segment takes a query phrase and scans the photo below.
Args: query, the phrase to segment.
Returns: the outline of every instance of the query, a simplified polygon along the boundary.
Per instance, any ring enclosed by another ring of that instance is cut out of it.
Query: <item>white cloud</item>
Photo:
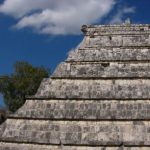
[[[81,25],[94,23],[99,20],[100,20],[110,12],[114,5],[116,1],[117,0],[5,0],[3,4],[1,5],[0,6],[0,12],[18,19],[18,23],[14,26],[18,29],[23,29],[21,28],[29,27],[35,30],[36,32],[46,34],[56,34],[54,35],[63,34],[61,35],[70,34],[79,34]]]
[[[125,14],[126,14],[134,13],[135,11],[135,7],[125,7],[121,8],[121,6],[115,16],[114,15],[110,22],[110,24],[118,24],[123,22],[123,18]]]

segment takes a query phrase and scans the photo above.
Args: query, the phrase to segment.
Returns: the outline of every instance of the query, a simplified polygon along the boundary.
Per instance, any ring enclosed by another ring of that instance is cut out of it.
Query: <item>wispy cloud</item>
[[[1,5],[0,6],[0,12],[7,15],[11,16],[18,20],[18,22],[15,26],[15,28],[20,29],[27,27],[29,27],[35,30],[36,32],[44,34],[62,35],[71,34],[80,34],[80,26],[84,24],[89,24],[97,22],[99,19],[99,21],[105,16],[109,13],[114,6],[116,2],[116,0],[5,0],[3,4]],[[116,18],[119,22],[121,17],[121,16],[128,11],[133,11],[131,10],[125,10],[122,12],[120,12]],[[115,21],[115,17],[114,19],[113,23]]]
[[[110,21],[110,24],[118,24],[123,22],[123,19],[124,15],[134,13],[135,11],[135,7],[129,7],[125,6],[123,7],[119,7],[118,11],[117,12],[112,18]]]

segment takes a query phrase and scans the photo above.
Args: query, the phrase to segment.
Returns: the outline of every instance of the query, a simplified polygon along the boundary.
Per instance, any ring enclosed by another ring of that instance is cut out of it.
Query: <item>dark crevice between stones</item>
[[[115,147],[119,148],[120,147],[125,147],[123,148],[128,147],[126,148],[130,147],[128,148],[132,147],[136,147],[145,148],[150,147],[150,145],[144,145],[144,144],[143,142],[139,143],[140,145],[135,144],[137,145],[131,144],[126,143],[120,142],[118,140],[118,142],[114,144],[115,143],[109,142],[108,142],[105,144],[99,144],[95,145],[91,144],[63,144],[64,147],[67,146],[65,147],[69,146],[82,147],[86,147],[84,146],[89,147],[105,147],[103,148],[111,147]],[[49,146],[61,146],[59,142],[59,144],[47,143],[40,143],[36,142],[22,141],[24,142],[19,141],[15,141],[7,140],[9,141],[5,140],[0,140],[0,142],[11,144],[30,144],[42,146],[42,145],[46,146],[44,145]]]
[[[109,38],[110,42],[112,39],[112,37],[110,35]]]
[[[105,67],[109,67],[110,65],[110,63],[101,63],[101,66]]]
[[[144,28],[140,28],[140,31],[144,31]]]
[[[69,77],[51,77],[51,79],[56,80],[117,80],[115,81],[120,80],[137,80],[141,79],[142,80],[149,80],[150,78],[150,77],[95,77],[97,76],[93,77],[95,76],[91,77],[86,77],[88,76],[80,77],[73,77],[67,76]]]
[[[150,121],[150,119],[141,119],[143,118],[135,119],[129,119],[131,118],[127,119],[129,118],[122,119],[116,118],[104,119],[100,119],[94,118],[96,119],[92,119],[78,118],[80,119],[76,118],[50,118],[52,119],[46,118],[38,118],[24,117],[20,117],[12,116],[7,119],[12,119],[17,120],[15,119],[19,120],[17,119],[22,120],[31,120],[40,121],[38,120],[47,121],[58,121],[56,122],[62,121],[66,121],[77,122],[78,120],[78,122],[82,121],[80,122],[84,121],[89,122],[87,121],[93,122],[100,121],[104,121],[113,122],[111,121],[118,122],[124,122],[128,121],[129,122],[133,122],[133,125],[143,125],[143,122],[141,124],[141,121],[146,121]]]
[[[141,63],[150,63],[150,58],[149,58],[145,60],[139,60],[135,59],[133,60],[129,59],[123,60],[116,60],[118,59],[114,60],[107,60],[109,59],[103,60],[105,59],[101,60],[92,60],[88,61],[84,60],[76,60],[78,61],[74,60],[69,61],[71,60],[67,60],[64,62],[69,63],[79,64],[82,63],[104,63],[111,62],[122,63],[126,62],[127,63],[132,63],[130,62],[134,63],[138,63],[136,62]]]
[[[94,33],[91,33],[90,36],[90,38],[95,38]]]
[[[89,98],[88,97],[86,98],[82,98],[84,97],[80,98],[79,97],[73,98],[69,97],[67,98],[63,97],[65,98],[51,97],[45,97],[39,96],[41,97],[26,97],[26,100],[66,100],[64,101],[68,100],[72,100],[83,101],[84,100],[91,101],[91,98],[93,102],[94,101],[103,101],[107,100],[105,101],[110,100],[114,100],[112,101],[116,100],[115,101],[121,100],[126,101],[133,101],[134,100],[135,101],[148,100],[149,102],[150,98],[139,98],[141,99],[137,98],[118,98],[114,97],[110,98],[92,98],[93,97]]]

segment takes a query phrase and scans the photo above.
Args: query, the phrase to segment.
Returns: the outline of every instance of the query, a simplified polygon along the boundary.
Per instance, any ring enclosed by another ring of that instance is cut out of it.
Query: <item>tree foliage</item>
[[[0,93],[2,93],[4,98],[4,101],[6,105],[10,111],[14,112],[24,104],[25,100],[25,96],[30,95],[34,95],[36,92],[43,78],[47,78],[49,75],[49,71],[46,69],[42,67],[34,67],[30,64],[26,62],[16,62],[14,66],[14,73],[10,75],[4,75],[0,77]]]
[[[1,108],[0,111],[0,125],[6,120],[9,113],[9,111],[3,108]]]

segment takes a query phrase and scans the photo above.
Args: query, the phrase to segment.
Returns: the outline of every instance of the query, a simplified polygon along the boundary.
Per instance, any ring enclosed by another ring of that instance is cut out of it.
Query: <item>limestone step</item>
[[[149,99],[150,97],[150,91],[149,93],[150,85],[150,79],[139,79],[129,80],[131,79],[125,80],[120,79],[116,80],[103,80],[99,79],[95,80],[91,80],[71,79],[52,79],[48,78],[48,79],[43,80],[35,96],[34,97],[42,98],[67,99],[117,99],[122,99],[120,100],[127,99]]]
[[[70,52],[70,54],[67,60],[66,61],[73,62],[71,61],[84,62],[88,62],[93,61],[91,62],[104,61],[150,61],[150,48],[147,47],[143,48],[125,48],[119,47],[121,48],[114,48],[110,47],[108,48],[88,48],[84,49],[84,48],[77,51],[74,51]]]
[[[116,34],[115,36],[115,34],[111,35],[113,34],[104,35],[102,34],[98,36],[95,36],[94,34],[88,35],[90,36],[85,37],[85,42],[87,47],[92,47],[94,45],[98,45],[100,47],[107,47],[105,46],[113,47],[124,46],[122,47],[131,46],[150,46],[150,39],[149,34],[143,33],[144,34],[140,33],[142,34],[130,35],[130,34],[128,35],[124,34],[120,35]]]
[[[87,122],[81,121],[52,121],[24,120],[8,119],[5,123],[7,130],[4,131],[1,137],[1,141],[14,142],[18,143],[20,142],[24,143],[43,144],[49,144],[49,145],[53,144],[74,145],[84,145],[88,146],[93,145],[98,146],[105,146],[109,145],[116,146],[122,145],[127,146],[150,146],[150,122],[148,121],[135,121],[137,122],[129,121],[117,121],[119,122],[113,121],[85,121]]]
[[[18,119],[21,118],[28,119],[55,120],[86,120],[84,121],[93,120],[150,120],[150,100],[142,100],[132,101],[134,100],[127,101],[119,100],[121,101],[115,100],[103,100],[99,101],[91,100],[27,100],[23,107],[19,109],[16,113],[9,116],[10,118],[14,118]]]
[[[57,67],[55,71],[51,77],[54,78],[150,78],[150,63],[146,63],[130,62],[96,62],[98,63],[90,62],[81,62],[79,63],[75,62],[73,63],[62,63]]]
[[[8,143],[3,143],[1,142],[0,144],[1,150],[120,150],[122,148],[124,150],[149,150],[149,147],[121,147],[123,146],[115,147],[103,147],[99,146],[97,147],[81,146],[63,146],[65,145],[60,146],[44,145],[46,146],[42,145],[28,144],[24,144]]]
[[[131,25],[96,25],[84,26],[84,27],[87,32],[86,31],[86,36],[90,36],[92,35],[96,36],[101,35],[131,35],[146,34],[150,34],[150,29],[149,24],[145,25],[133,24],[129,24]]]

